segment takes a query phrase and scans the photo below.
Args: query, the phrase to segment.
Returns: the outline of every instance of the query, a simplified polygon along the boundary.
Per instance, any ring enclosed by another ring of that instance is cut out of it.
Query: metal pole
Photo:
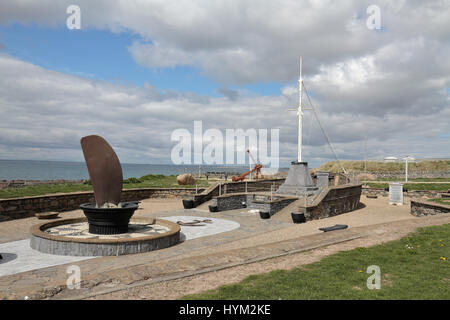
[[[299,90],[299,96],[298,117],[298,162],[302,162],[302,88],[303,84],[302,73],[302,57],[300,57],[300,74],[298,82]]]
[[[364,185],[367,186],[367,131],[365,136],[364,153]]]

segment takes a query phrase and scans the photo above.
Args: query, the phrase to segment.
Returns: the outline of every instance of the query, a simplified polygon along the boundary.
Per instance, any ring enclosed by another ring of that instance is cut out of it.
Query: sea
[[[85,162],[46,161],[24,160],[0,160],[0,180],[77,180],[90,179]],[[199,167],[198,165],[183,165],[161,164],[135,164],[121,163],[124,179],[132,177],[141,177],[148,174],[177,175],[184,173],[190,173],[194,174],[210,172],[219,172],[242,173],[249,170],[249,166],[227,166],[203,165]]]

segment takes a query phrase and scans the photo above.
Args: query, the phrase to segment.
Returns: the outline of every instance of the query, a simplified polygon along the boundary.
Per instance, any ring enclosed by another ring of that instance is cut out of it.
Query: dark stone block
[[[260,215],[261,219],[270,219],[270,215],[271,216],[269,212],[267,211],[260,211]]]
[[[295,224],[301,223],[305,223],[306,222],[306,218],[304,213],[291,213],[291,215],[292,219]]]
[[[182,200],[183,205],[184,209],[191,209],[195,207],[194,201],[192,200]]]

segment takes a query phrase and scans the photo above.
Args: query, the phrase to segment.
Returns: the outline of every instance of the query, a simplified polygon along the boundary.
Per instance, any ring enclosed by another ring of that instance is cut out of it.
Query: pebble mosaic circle
[[[108,256],[115,255],[132,254],[151,251],[169,247],[180,242],[180,226],[175,223],[161,219],[134,219],[130,221],[128,233],[112,235],[99,235],[89,233],[89,226],[86,218],[78,218],[74,219],[65,219],[53,222],[48,222],[35,225],[31,229],[30,247],[40,252],[58,255],[79,256]]]
[[[118,239],[137,238],[142,237],[162,234],[167,233],[170,229],[165,226],[157,224],[153,224],[131,221],[128,228],[128,233],[119,234],[111,235],[101,235],[93,234],[89,233],[89,226],[87,222],[83,222],[73,223],[65,225],[61,225],[49,228],[43,231],[51,235],[61,236],[79,239]]]

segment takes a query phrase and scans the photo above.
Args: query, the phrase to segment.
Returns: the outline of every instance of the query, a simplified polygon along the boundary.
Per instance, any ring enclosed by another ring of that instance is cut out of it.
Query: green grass
[[[64,193],[84,191],[92,191],[92,186],[88,183],[80,184],[47,184],[21,187],[17,188],[7,188],[0,191],[0,199],[14,198],[19,197],[35,196],[58,193]],[[160,188],[181,188],[179,187],[195,188],[195,186],[182,186],[178,185],[175,175],[166,176],[164,175],[153,175],[149,174],[140,178],[131,178],[124,180],[123,189],[142,188],[147,188],[151,187]],[[208,186],[208,182],[205,180],[197,180],[198,188],[204,188]]]
[[[217,289],[183,297],[183,299],[242,299],[249,300],[268,299],[272,300],[285,299],[291,300],[322,299],[450,299],[450,268],[449,264],[450,252],[450,224],[445,225],[423,228],[403,239],[368,248],[357,248],[353,250],[340,252],[327,257],[318,262],[287,271],[280,270],[258,275],[253,275],[236,284],[223,286]],[[366,273],[367,267],[374,264],[381,268],[381,289],[369,290],[366,285],[367,279],[371,274]]]
[[[35,196],[48,194],[61,193],[65,193],[81,191],[91,191],[93,186],[81,184],[50,184],[48,185],[41,185],[27,186],[16,188],[8,188],[0,190],[0,198],[5,199],[10,198],[31,196]]]
[[[450,205],[450,198],[436,198],[432,199],[429,199],[429,201],[431,201],[436,202],[441,204]]]
[[[411,184],[405,183],[407,184],[403,184],[403,188],[409,190],[428,190],[445,191],[449,189],[450,189],[450,183],[436,183],[438,184],[426,183],[422,184],[418,183]],[[378,188],[382,189],[390,187],[388,183],[378,183],[368,182],[367,185],[372,188]]]

